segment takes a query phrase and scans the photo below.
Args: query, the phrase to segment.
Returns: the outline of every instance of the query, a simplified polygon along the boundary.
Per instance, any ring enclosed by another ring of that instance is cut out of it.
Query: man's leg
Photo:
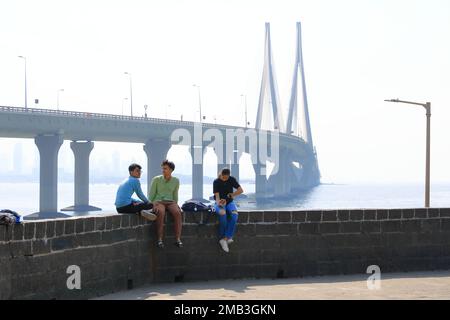
[[[237,208],[234,202],[230,202],[226,207],[226,212],[230,213],[231,215],[230,220],[228,221],[225,233],[225,237],[231,240],[233,236],[235,231],[235,226],[237,222],[238,218],[238,213]]]
[[[171,203],[166,206],[166,208],[171,214],[173,218],[174,222],[174,227],[175,237],[178,242],[181,238],[182,224],[182,213],[177,203]]]
[[[134,206],[137,207],[138,211],[139,212],[143,210],[149,210],[153,208],[153,204],[151,203],[140,203],[137,205]]]
[[[131,205],[124,206],[117,208],[116,209],[118,213],[125,214],[134,214],[138,212],[133,204],[129,204]]]
[[[218,216],[219,220],[219,238],[222,239],[226,236],[225,235],[227,225],[227,221],[226,210],[222,207],[221,207],[216,204],[215,205],[215,211]]]
[[[132,204],[125,206],[117,208],[117,212],[119,213],[123,213],[134,214],[139,213],[143,210],[149,210],[153,208],[153,204],[151,203],[140,203],[136,205]]]
[[[158,240],[162,240],[163,236],[164,228],[165,208],[165,207],[162,203],[158,202],[155,202],[153,208],[153,210],[157,216],[156,223],[157,234]]]

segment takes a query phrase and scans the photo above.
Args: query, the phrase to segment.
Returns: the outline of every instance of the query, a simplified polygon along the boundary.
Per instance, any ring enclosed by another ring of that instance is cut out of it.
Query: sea
[[[280,199],[270,199],[262,201],[256,201],[254,194],[255,186],[251,183],[243,183],[242,186],[245,192],[245,197],[237,201],[239,208],[243,210],[304,210],[329,209],[412,208],[419,208],[424,206],[424,185],[418,184],[322,184],[308,191]],[[0,209],[10,209],[18,212],[24,216],[39,211],[39,184],[35,182],[28,183],[24,182],[0,182]],[[104,212],[115,212],[114,202],[118,184],[96,183],[90,185],[90,205],[102,208]],[[450,183],[432,184],[431,191],[431,207],[441,208],[450,207]],[[74,204],[74,183],[60,183],[58,185],[58,210]],[[192,197],[192,188],[190,184],[181,184],[179,192],[179,205]],[[212,195],[212,184],[204,184],[204,198],[209,199]],[[142,184],[143,190],[147,190],[146,185]]]

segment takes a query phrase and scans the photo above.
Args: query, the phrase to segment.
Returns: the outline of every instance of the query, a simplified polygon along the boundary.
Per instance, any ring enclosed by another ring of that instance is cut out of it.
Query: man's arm
[[[156,197],[157,186],[156,185],[157,183],[155,178],[153,178],[151,183],[151,187],[149,195],[149,198],[151,202],[155,202],[154,201]]]
[[[242,187],[240,186],[239,186],[236,191],[231,194],[232,198],[233,198],[243,193],[244,192]]]
[[[179,180],[177,180],[177,184],[173,193],[173,198],[176,203],[178,203],[178,199],[179,185],[180,185]]]
[[[213,192],[215,197],[216,203],[218,206],[223,205],[223,201],[225,201],[226,200],[221,200],[220,197],[218,182],[216,181],[214,181],[213,186]]]
[[[214,192],[216,203],[218,206],[225,205],[222,203],[227,201],[223,199],[220,199],[220,195],[219,192],[216,192],[215,194]]]
[[[149,202],[146,196],[143,194],[139,180],[136,180],[135,185],[135,192],[138,197],[145,203],[147,203]]]
[[[233,178],[233,183],[232,187],[236,189],[233,193],[229,194],[231,198],[233,198],[243,193],[244,192],[243,189],[234,177]]]

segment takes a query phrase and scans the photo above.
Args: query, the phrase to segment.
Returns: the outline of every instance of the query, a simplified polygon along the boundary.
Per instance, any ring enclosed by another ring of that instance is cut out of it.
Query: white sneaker
[[[153,221],[157,219],[157,216],[151,211],[153,210],[141,210],[141,212],[140,212],[142,217],[150,221]]]
[[[224,251],[228,253],[229,251],[228,244],[226,240],[225,239],[221,239],[219,242],[219,243]]]
[[[230,244],[234,242],[234,240],[232,239],[228,239],[227,242],[227,244]]]

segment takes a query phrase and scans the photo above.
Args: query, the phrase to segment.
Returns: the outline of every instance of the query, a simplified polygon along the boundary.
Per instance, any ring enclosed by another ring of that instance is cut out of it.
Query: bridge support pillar
[[[253,165],[255,173],[255,195],[257,199],[259,198],[263,198],[267,197],[267,184],[266,171],[267,169],[265,164],[262,164],[258,163]]]
[[[292,184],[292,180],[295,174],[292,167],[293,166],[290,155],[289,151],[281,149],[279,154],[284,155],[279,158],[278,171],[277,173],[269,177],[269,183],[273,188],[273,192],[275,197],[284,197],[288,196],[291,192]]]
[[[239,181],[240,172],[239,169],[240,169],[239,164],[239,160],[241,156],[241,153],[237,150],[236,149],[233,153],[232,157],[231,166],[231,174]]]
[[[226,145],[225,143],[221,145],[217,151],[215,147],[214,150],[214,151],[217,157],[217,176],[221,171],[222,169],[226,168],[231,169],[230,164],[230,160],[229,162],[230,157],[229,156],[226,152]],[[222,154],[219,153],[222,152]]]
[[[192,199],[196,200],[205,201],[210,201],[203,198],[203,161],[206,150],[205,146],[191,146],[189,150],[191,154],[192,158]]]
[[[161,164],[167,157],[168,152],[171,147],[171,143],[169,139],[149,139],[146,143],[143,148],[147,156],[147,194],[149,194],[151,186],[151,182],[154,177],[162,174],[161,169]]]
[[[39,135],[35,137],[35,143],[39,151],[40,159],[40,186],[39,190],[40,194],[39,207],[39,212],[33,214],[26,217],[26,219],[47,219],[63,217],[69,216],[59,212],[58,213],[57,207],[58,175],[58,156],[59,150],[63,142],[63,136],[60,134],[56,134],[52,135]]]
[[[231,164],[231,175],[234,177],[239,181],[239,164],[237,163],[233,164]]]
[[[94,147],[94,143],[90,141],[72,141],[70,146],[74,154],[75,163],[74,180],[74,193],[75,205],[60,210],[65,211],[84,212],[93,211],[99,211],[102,209],[100,208],[89,205],[89,159],[91,151]]]

